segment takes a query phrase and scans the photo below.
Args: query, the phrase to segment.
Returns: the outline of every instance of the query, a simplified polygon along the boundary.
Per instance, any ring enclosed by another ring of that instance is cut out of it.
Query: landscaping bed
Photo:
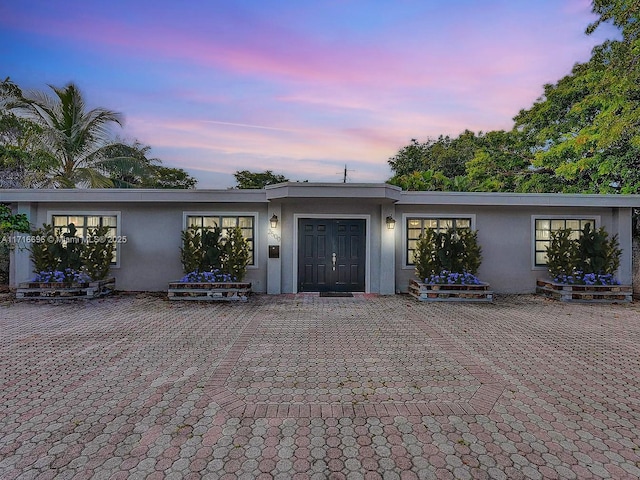
[[[409,293],[415,298],[421,301],[429,301],[433,302],[444,301],[477,302],[493,302],[493,291],[490,290],[490,284],[482,282],[478,284],[469,285],[453,284],[429,284],[411,280],[409,287]]]
[[[246,301],[251,292],[252,283],[242,282],[220,282],[216,283],[204,282],[177,282],[169,282],[168,296],[169,300],[190,300],[213,301]]]
[[[569,302],[600,303],[624,303],[631,302],[633,294],[632,286],[628,285],[573,285],[555,282],[551,280],[542,279],[537,280],[536,292],[549,298]]]
[[[103,297],[112,293],[115,289],[115,277],[102,280],[78,283],[52,282],[27,282],[21,283],[16,291],[16,300],[34,300],[43,299],[47,300],[56,299],[93,299]]]

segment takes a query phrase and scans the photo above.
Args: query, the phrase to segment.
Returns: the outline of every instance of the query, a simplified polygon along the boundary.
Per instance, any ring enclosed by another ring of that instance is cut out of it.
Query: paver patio
[[[98,301],[59,304],[0,302],[0,478],[228,478],[539,479],[640,478],[640,305],[568,305],[530,296],[500,297],[491,305],[424,304],[405,296],[386,297],[322,298],[313,295],[255,296],[246,304],[177,303],[146,295],[123,295]]]

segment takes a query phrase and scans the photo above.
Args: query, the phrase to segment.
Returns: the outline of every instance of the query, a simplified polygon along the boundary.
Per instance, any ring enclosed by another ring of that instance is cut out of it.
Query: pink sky
[[[224,188],[234,185],[232,173],[237,170],[273,170],[295,180],[339,182],[346,163],[350,182],[383,182],[392,175],[386,160],[413,138],[424,141],[442,134],[456,135],[465,129],[477,130],[510,129],[513,116],[522,108],[528,108],[542,92],[543,84],[555,82],[568,73],[576,62],[588,60],[592,47],[613,31],[605,28],[588,38],[583,31],[594,18],[590,13],[590,2],[582,0],[541,0],[537,2],[408,0],[398,2],[333,0],[321,2],[261,1],[225,2],[56,2],[27,0],[0,5],[0,59],[7,75],[24,88],[44,89],[48,83],[60,86],[72,80],[83,90],[90,104],[124,112],[127,126],[119,135],[151,145],[153,154],[170,166],[183,167],[199,180],[199,188]]]

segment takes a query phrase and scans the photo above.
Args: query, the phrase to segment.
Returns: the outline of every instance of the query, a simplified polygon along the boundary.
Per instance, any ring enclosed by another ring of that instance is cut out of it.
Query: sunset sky
[[[424,141],[442,134],[456,135],[465,129],[480,131],[511,128],[513,116],[540,97],[544,83],[553,83],[569,73],[574,63],[589,60],[591,48],[613,34],[611,28],[602,28],[589,37],[583,31],[594,18],[589,0],[396,0],[345,0],[307,1],[259,0],[178,2],[161,0],[57,1],[0,1],[0,77],[9,77],[25,90],[77,83],[90,104],[123,112],[127,121],[119,136],[153,146],[151,154],[166,165],[185,169],[199,180],[198,188],[226,188],[235,184],[232,174],[235,170],[274,171],[295,180],[339,182],[346,163],[350,182],[383,182],[392,175],[386,161],[413,138]]]

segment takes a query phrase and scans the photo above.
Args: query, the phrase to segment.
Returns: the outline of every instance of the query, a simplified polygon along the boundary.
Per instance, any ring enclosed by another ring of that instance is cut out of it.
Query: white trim
[[[118,237],[122,235],[121,230],[121,211],[90,210],[47,210],[46,214],[47,222],[52,225],[53,225],[52,217],[57,215],[74,216],[116,216],[116,236]],[[121,246],[126,244],[116,244],[116,260],[115,264],[110,265],[110,268],[120,268]]]
[[[586,214],[582,215],[563,215],[559,214],[551,215],[535,214],[537,215],[531,215],[531,229],[530,233],[531,243],[530,250],[531,248],[531,271],[546,271],[548,266],[538,266],[535,261],[536,245],[536,237],[535,239],[536,229],[535,224],[536,220],[543,220],[547,219],[551,220],[555,220],[559,219],[564,220],[583,220],[593,218],[595,223],[594,229],[600,228],[601,219],[601,215],[590,215]]]
[[[258,255],[259,251],[258,245],[259,243],[258,232],[259,216],[258,212],[235,211],[221,211],[217,210],[213,211],[183,211],[182,230],[186,229],[187,217],[190,216],[218,216],[237,217],[241,216],[250,217],[254,217],[253,256],[254,261],[253,265],[248,265],[246,269],[251,270],[258,269],[259,261]]]
[[[293,277],[293,289],[294,293],[298,293],[298,258],[299,254],[298,235],[298,228],[299,220],[307,218],[314,219],[365,219],[366,240],[365,277],[365,293],[370,293],[371,250],[371,215],[367,214],[306,214],[298,213],[293,215],[294,222],[293,229]]]
[[[411,270],[415,269],[415,265],[408,265],[407,244],[407,221],[409,218],[424,219],[470,219],[471,223],[470,227],[472,231],[476,231],[476,214],[457,214],[443,213],[439,214],[435,213],[421,214],[423,213],[402,213],[402,240],[401,238],[402,245],[402,270]]]

